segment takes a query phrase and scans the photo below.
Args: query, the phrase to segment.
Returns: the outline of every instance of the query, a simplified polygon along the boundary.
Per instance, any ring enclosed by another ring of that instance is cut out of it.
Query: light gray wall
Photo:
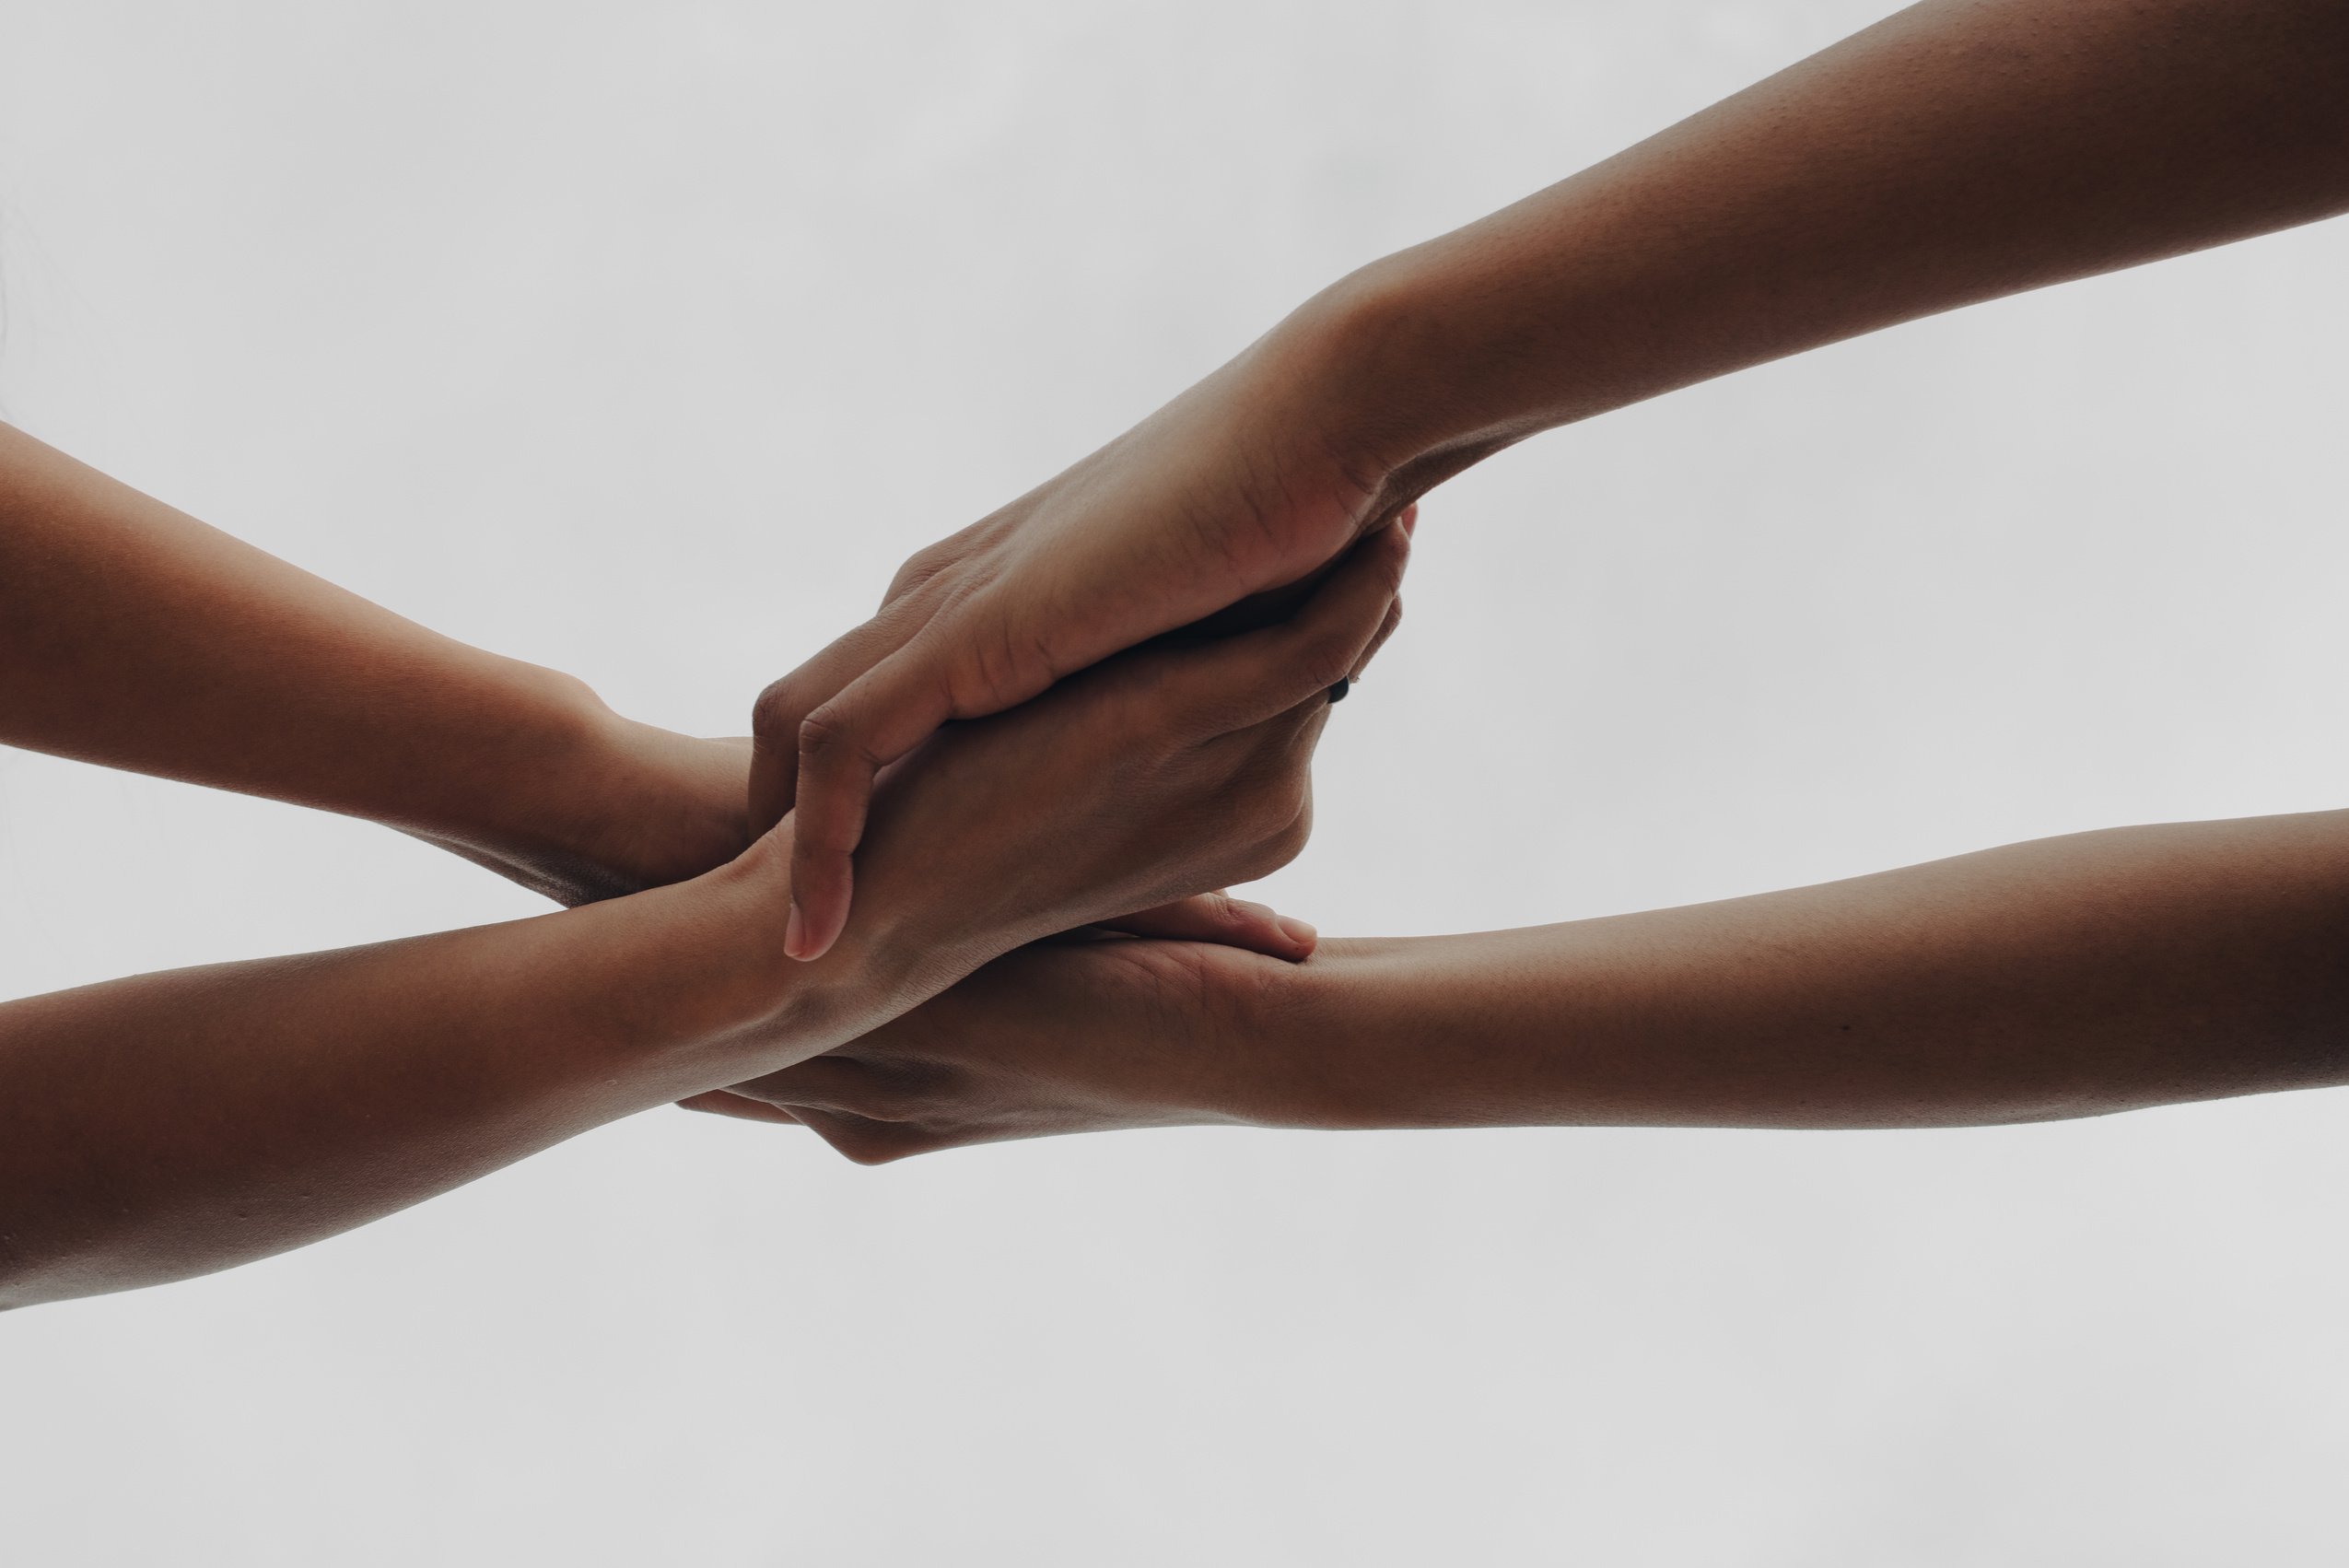
[[[1914,1565],[2340,1562],[2349,1533],[2331,1500],[2349,1445],[2343,1101],[2308,1094],[2021,1130],[1825,1136],[1614,1131],[1347,1137],[1189,1131],[990,1148],[866,1172],[787,1130],[649,1114],[356,1234],[221,1278],[0,1318],[0,1556],[30,1567],[690,1563]],[[440,629],[585,675],[625,712],[711,733],[739,731],[754,690],[865,612],[900,557],[1082,455],[1345,269],[1566,173],[1889,10],[1864,0],[1210,0],[1207,3],[139,4],[15,0],[0,8],[0,413],[141,486]],[[2349,791],[2343,405],[2349,230],[2320,228],[1921,324],[1612,415],[1510,453],[1430,500],[1403,633],[1324,744],[1317,840],[1269,895],[1336,934],[1439,931],[1548,920],[1771,888],[2090,825],[2332,807]],[[0,752],[0,995],[176,965],[361,942],[528,912],[530,898],[390,833],[297,811]]]

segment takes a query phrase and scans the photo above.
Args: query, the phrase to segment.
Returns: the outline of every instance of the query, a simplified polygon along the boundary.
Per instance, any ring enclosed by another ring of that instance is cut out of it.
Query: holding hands
[[[1337,684],[1360,672],[1393,624],[1408,538],[1395,525],[1364,538],[1281,619],[1229,636],[1136,649],[1077,673],[1008,714],[945,728],[877,776],[856,916],[816,962],[786,962],[794,817],[757,832],[744,813],[747,751],[622,720],[576,681],[441,638],[117,485],[18,433],[0,429],[0,741],[372,818],[453,850],[574,907],[566,913],[370,947],[143,977],[0,1005],[0,1306],[154,1283],[285,1250],[415,1202],[614,1117],[782,1071],[880,1028],[1004,954],[1080,926],[1234,943],[1291,961],[1312,951],[1312,930],[1212,891],[1267,873],[1297,854],[1310,828],[1310,761]]]
[[[1290,966],[1229,944],[1112,938],[1035,943],[999,959],[930,1001],[844,1047],[779,1071],[683,1102],[690,1108],[750,1119],[802,1124],[852,1161],[871,1164],[967,1144],[1080,1132],[1193,1124],[1270,1121],[1287,1059],[1250,1025]]]
[[[1928,0],[1568,181],[1340,280],[1193,389],[1045,486],[906,562],[877,614],[758,697],[750,743],[696,741],[618,719],[577,681],[439,638],[0,427],[0,742],[372,819],[449,848],[573,907],[560,914],[369,948],[146,977],[0,1004],[0,1307],[215,1270],[365,1222],[603,1122],[665,1101],[801,1123],[863,1161],[1034,1132],[1212,1119],[1331,1126],[1655,1120],[1809,1126],[2016,1119],[2339,1080],[2349,1000],[2340,977],[2349,813],[2086,836],[1757,899],[1528,931],[1341,946],[1311,965],[1312,930],[1214,891],[1284,864],[1309,831],[1309,762],[1334,695],[1393,630],[1416,497],[1526,435],[1732,370],[1983,298],[2156,259],[2349,210],[2349,13],[2334,0]],[[1119,936],[1032,946],[1088,926]]]
[[[1011,948],[1072,929],[1149,912],[1139,923],[1174,935],[1191,913],[1174,902],[1278,869],[1303,848],[1310,827],[1310,758],[1330,708],[1329,688],[1359,673],[1393,625],[1409,542],[1403,527],[1389,524],[1364,539],[1286,621],[1201,644],[1139,649],[1075,674],[1035,700],[986,721],[946,728],[880,778],[862,855],[867,894],[842,941],[854,954],[892,953],[884,991],[897,1012]],[[1308,943],[1278,930],[1289,955]],[[784,819],[795,842],[801,825],[796,813]]]
[[[1004,712],[1109,657],[1307,579],[1404,510],[1408,499],[1365,478],[1373,465],[1341,445],[1330,371],[1345,339],[1334,316],[1308,310],[1101,451],[996,513],[916,555],[901,568],[876,614],[762,694],[754,714],[753,820],[763,825],[796,810],[790,956],[816,958],[840,935],[851,909],[851,855],[863,838],[875,778],[945,723]],[[1245,607],[1226,624],[1245,624],[1270,608]]]

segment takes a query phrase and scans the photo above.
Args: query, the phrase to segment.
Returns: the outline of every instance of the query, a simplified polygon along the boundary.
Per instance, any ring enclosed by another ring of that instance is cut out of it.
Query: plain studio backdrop
[[[16,1565],[1198,1563],[2337,1563],[2349,1525],[2332,1501],[2349,1448],[2349,1100],[2316,1093],[2033,1128],[1918,1133],[1565,1130],[1336,1136],[1188,1129],[999,1146],[860,1170],[795,1130],[653,1112],[330,1243],[221,1276],[0,1318],[0,1557]],[[1885,14],[1864,0],[1186,0],[1174,3],[146,4],[13,0],[0,7],[0,401],[11,421],[171,502],[440,630],[587,677],[622,711],[698,732],[740,732],[754,692],[866,613],[901,556],[1052,474],[1202,374],[1325,281],[1580,168]],[[1541,922],[1755,892],[2101,825],[2329,808],[2349,800],[2342,419],[2349,230],[2315,228],[1906,327],[1553,433],[1440,490],[1426,506],[1406,626],[1322,746],[1316,839],[1267,895],[1333,933],[1422,933]],[[541,906],[469,866],[365,824],[0,752],[0,994],[511,918]]]

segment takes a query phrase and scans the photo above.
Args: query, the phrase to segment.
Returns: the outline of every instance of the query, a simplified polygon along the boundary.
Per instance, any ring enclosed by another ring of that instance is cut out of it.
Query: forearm
[[[0,1005],[0,1306],[124,1289],[213,1270],[305,1244],[404,1207],[609,1120],[708,1088],[831,1043],[855,1012],[851,959],[814,966],[782,964],[780,855],[765,844],[740,862],[689,883],[543,918],[352,950],[153,975]]]
[[[2158,1104],[2349,1082],[2349,812],[2115,830],[2029,843],[1835,883],[1686,908],[1477,936],[1324,944],[1311,963],[1265,987],[1239,1033],[1261,1030],[1254,1059],[1269,1064],[1231,1109],[1251,1120],[1326,1127],[1571,1124],[1888,1127],[2010,1122],[2099,1114]]]
[[[1523,436],[1753,364],[1965,304],[2312,221],[2349,206],[2349,7],[2324,0],[1927,0],[1601,164],[1467,228],[1370,266],[1300,313],[1289,334],[1324,389],[1326,439],[1391,502]]]
[[[518,858],[543,870],[546,890],[567,897],[621,891],[655,876],[614,875],[614,825],[702,845],[672,869],[686,875],[729,858],[745,841],[742,822],[650,822],[694,801],[739,799],[739,781],[715,791],[697,778],[710,761],[660,732],[618,719],[576,680],[439,636],[216,531],[0,425],[0,743],[371,818],[461,848],[515,874]]]

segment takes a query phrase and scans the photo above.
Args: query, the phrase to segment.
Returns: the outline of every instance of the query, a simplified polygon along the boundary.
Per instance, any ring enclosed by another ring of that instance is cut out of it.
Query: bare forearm
[[[2118,830],[2029,843],[1864,878],[1724,903],[1480,936],[1324,944],[1313,962],[1268,992],[1252,1022],[1271,1032],[1262,1059],[1284,1064],[1249,1117],[1315,1127],[1578,1124],[1869,1127],[1992,1123],[2098,1114],[2164,1103],[2349,1082],[2349,812]]]
[[[147,497],[5,426],[0,426],[0,743],[371,818],[456,846],[566,898],[700,872],[739,851],[746,836],[716,802],[738,800],[745,765],[613,715],[578,681],[439,636]],[[616,825],[682,848],[636,876],[602,841]],[[687,811],[710,821],[671,822]]]
[[[1333,397],[1348,405],[1334,441],[1398,490],[1413,490],[1522,436],[1731,370],[1964,304],[2226,242],[2349,209],[2349,7],[2322,0],[1927,0],[1612,158],[1483,220],[1367,268],[1302,314],[1336,350]]]
[[[822,1044],[836,977],[777,963],[782,906],[765,849],[695,883],[529,920],[358,949],[148,976],[0,1005],[0,1306],[141,1286],[228,1267],[364,1223],[607,1121],[737,1077],[742,1064],[781,1060]]]
[[[2349,209],[2349,6],[2316,0],[1928,0],[1589,170],[1480,222],[1372,266],[1304,310],[1282,342],[1326,394],[1328,440],[1393,502],[1522,436],[1730,370],[1963,304],[2225,242]],[[1299,1056],[1321,1083],[1299,1094],[1299,1117],[1375,1122],[1665,1121],[1825,1125],[2015,1119],[2332,1081],[2344,1034],[2349,872],[2341,818],[2312,817],[2094,835],[1751,901],[1531,931],[1397,944],[1328,943],[1300,978],[1313,1046]]]

